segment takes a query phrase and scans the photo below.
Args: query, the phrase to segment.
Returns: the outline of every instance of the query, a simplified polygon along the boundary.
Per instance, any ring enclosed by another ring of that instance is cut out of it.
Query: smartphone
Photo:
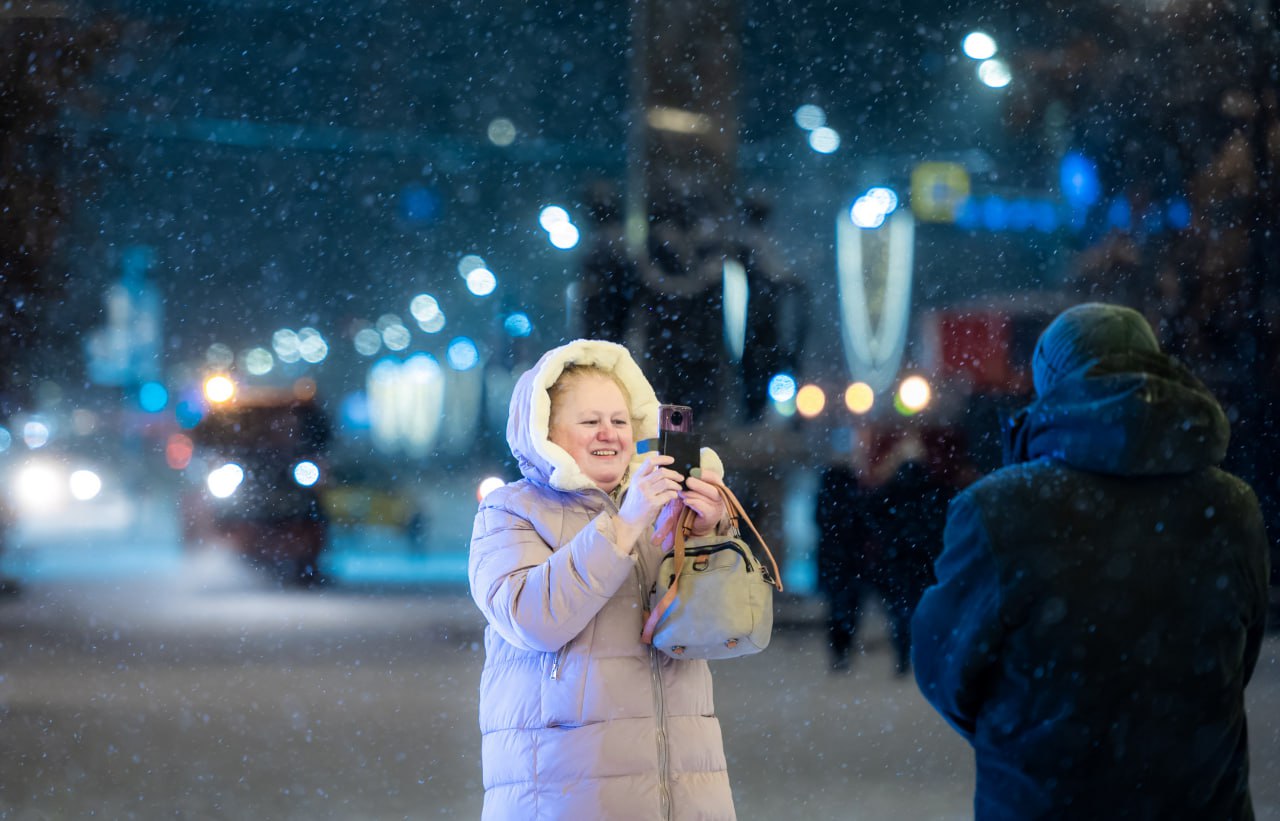
[[[659,430],[658,451],[675,459],[674,463],[669,466],[687,478],[695,468],[700,467],[700,443],[693,434],[693,412],[688,405],[659,405],[658,426]]]

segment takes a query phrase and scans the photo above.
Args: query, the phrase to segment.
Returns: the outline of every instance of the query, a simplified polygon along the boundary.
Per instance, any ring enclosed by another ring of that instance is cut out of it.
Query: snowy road
[[[82,818],[303,819],[477,818],[480,804],[476,690],[482,659],[479,616],[458,588],[375,593],[345,587],[316,592],[272,590],[234,565],[209,559],[142,581],[135,578],[35,580],[21,596],[0,600],[0,819]],[[820,630],[804,623],[780,631],[765,655],[716,665],[717,696],[741,819],[960,819],[969,817],[972,766],[968,749],[925,705],[910,679],[893,678],[887,645],[875,629],[851,676],[827,673]],[[1258,818],[1280,820],[1280,639],[1269,640],[1250,698]]]

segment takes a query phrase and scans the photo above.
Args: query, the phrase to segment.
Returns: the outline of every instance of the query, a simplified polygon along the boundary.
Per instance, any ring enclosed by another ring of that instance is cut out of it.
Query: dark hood
[[[1131,351],[1098,357],[1057,380],[1052,388],[1006,424],[1006,463],[1047,457],[1083,470],[1119,476],[1148,476],[1180,474],[1219,464],[1226,454],[1230,426],[1222,409],[1207,388],[1178,361],[1161,353]]]

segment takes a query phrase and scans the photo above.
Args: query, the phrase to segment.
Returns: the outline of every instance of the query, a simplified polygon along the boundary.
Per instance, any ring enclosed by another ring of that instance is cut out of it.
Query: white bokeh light
[[[270,351],[263,347],[254,347],[243,354],[242,359],[245,370],[250,374],[256,376],[261,376],[270,372],[274,366],[274,358]]]
[[[311,364],[316,364],[324,360],[328,354],[328,346],[322,335],[317,330],[308,327],[300,329],[298,333],[299,343],[299,355],[305,361]]]
[[[242,467],[234,463],[227,463],[209,473],[206,483],[211,494],[218,498],[228,498],[234,493],[244,479],[244,472]]]
[[[462,257],[459,262],[457,268],[459,275],[465,278],[470,272],[478,268],[486,267],[487,264],[483,258],[474,254],[469,254]]]
[[[69,478],[69,486],[71,494],[76,500],[87,501],[96,497],[102,491],[102,482],[98,474],[91,470],[81,469],[73,472]]]
[[[1003,61],[996,59],[990,59],[983,62],[978,66],[977,73],[981,82],[991,88],[1003,88],[1011,84],[1012,76],[1008,67]]]
[[[301,358],[299,335],[288,328],[277,330],[272,337],[272,347],[280,361],[290,364],[295,363]]]
[[[305,487],[310,487],[316,484],[320,477],[320,469],[313,461],[305,460],[296,464],[293,469],[293,477],[295,482],[299,485]]]
[[[981,31],[974,31],[967,35],[962,42],[962,48],[966,56],[972,59],[981,61],[989,59],[997,53],[997,45],[991,36]]]
[[[486,296],[493,293],[497,286],[496,276],[488,268],[480,267],[469,271],[465,276],[466,284],[469,291],[476,296]]]
[[[813,104],[805,104],[798,107],[794,114],[794,120],[799,127],[808,131],[812,131],[826,125],[826,113],[820,106]]]
[[[396,351],[401,351],[407,348],[411,341],[411,335],[409,329],[402,324],[397,323],[388,326],[382,331],[381,338],[382,342],[389,350]]]
[[[822,126],[810,132],[808,140],[811,148],[818,153],[827,154],[835,152],[840,146],[840,136],[833,128]]]
[[[382,345],[382,338],[378,331],[373,328],[367,328],[362,329],[355,334],[353,341],[356,352],[364,356],[373,356],[379,351]]]
[[[500,477],[489,476],[482,480],[479,484],[477,491],[477,500],[481,501],[492,492],[506,484]]]
[[[430,318],[419,322],[419,327],[425,332],[431,334],[439,333],[446,326],[446,317],[441,311]]]
[[[410,313],[418,322],[424,322],[441,312],[438,301],[432,296],[426,293],[417,295],[413,298],[410,304]]]
[[[566,224],[571,222],[569,215],[565,209],[559,206],[553,205],[544,207],[540,212],[539,217],[539,224],[546,231],[551,232],[556,225]]]
[[[550,242],[557,248],[563,250],[568,250],[574,248],[578,244],[580,237],[580,232],[572,223],[560,223],[553,226],[549,231]]]
[[[495,146],[504,147],[511,145],[516,137],[517,131],[512,121],[504,117],[498,117],[490,122],[487,129],[487,137]]]
[[[23,440],[25,445],[29,448],[34,450],[42,447],[47,444],[51,436],[51,431],[48,425],[41,421],[28,421],[23,426]]]

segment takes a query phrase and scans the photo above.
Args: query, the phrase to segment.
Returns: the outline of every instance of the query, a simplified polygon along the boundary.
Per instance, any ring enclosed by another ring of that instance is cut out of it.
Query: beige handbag
[[[674,546],[661,560],[657,582],[651,595],[654,603],[644,625],[642,640],[674,659],[725,659],[761,652],[770,642],[773,622],[773,592],[783,590],[775,558],[730,489],[717,484],[730,517],[731,534],[688,538],[695,512],[685,507],[676,526]],[[741,536],[740,522],[748,524],[769,563],[763,564]]]

